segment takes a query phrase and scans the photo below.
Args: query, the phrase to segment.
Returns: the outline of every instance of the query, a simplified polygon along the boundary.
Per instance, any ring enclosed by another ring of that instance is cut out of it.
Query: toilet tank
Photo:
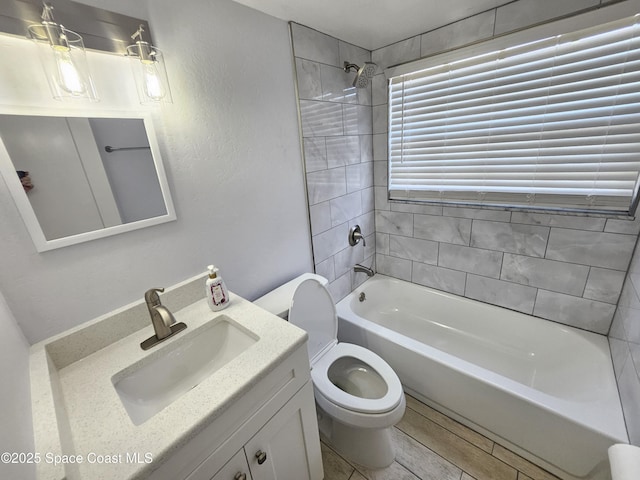
[[[311,273],[305,273],[295,278],[257,299],[253,301],[254,304],[282,318],[287,319],[289,310],[294,293],[300,283],[307,279],[315,279],[325,286],[328,284],[328,280],[322,276]]]

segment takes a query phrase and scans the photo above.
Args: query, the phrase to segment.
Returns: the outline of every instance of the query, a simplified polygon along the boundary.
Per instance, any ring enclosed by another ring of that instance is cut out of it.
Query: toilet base
[[[375,469],[385,468],[393,463],[395,459],[395,448],[393,438],[393,426],[382,428],[362,428],[345,425],[329,416],[320,406],[316,403],[320,433],[323,440],[348,460],[368,468]]]

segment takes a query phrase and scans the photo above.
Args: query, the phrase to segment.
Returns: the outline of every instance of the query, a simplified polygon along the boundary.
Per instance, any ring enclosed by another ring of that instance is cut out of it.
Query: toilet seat
[[[364,414],[383,414],[391,411],[400,405],[404,397],[400,381],[394,371],[383,359],[373,352],[358,345],[337,342],[337,315],[333,300],[327,289],[316,280],[310,279],[301,282],[294,293],[289,312],[289,322],[305,330],[309,336],[308,346],[312,381],[317,392],[325,399],[341,409]],[[342,357],[352,357],[374,369],[386,384],[387,392],[379,398],[365,398],[348,393],[334,385],[329,378],[329,368]]]
[[[367,413],[383,413],[393,410],[400,403],[402,396],[402,386],[396,374],[384,360],[373,352],[358,345],[346,343],[337,343],[320,358],[312,367],[311,375],[315,388],[327,399],[339,406],[356,412]],[[346,392],[337,387],[329,378],[328,371],[332,364],[341,357],[352,357],[368,365],[379,374],[386,383],[387,391],[382,397],[373,399],[359,397]]]

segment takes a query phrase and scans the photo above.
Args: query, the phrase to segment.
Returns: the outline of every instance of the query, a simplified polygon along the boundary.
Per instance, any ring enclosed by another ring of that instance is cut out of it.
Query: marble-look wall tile
[[[369,163],[363,163],[346,166],[346,172],[347,192],[361,191],[362,190],[374,186],[373,177],[373,162]]]
[[[344,131],[344,135],[372,134],[372,107],[364,105],[358,105],[342,104],[343,111]]]
[[[308,190],[309,204],[312,205],[338,197],[347,193],[347,182],[345,172],[345,167],[318,171],[307,174],[307,186]]]
[[[354,72],[345,72],[342,65],[346,61],[360,65],[372,59],[369,51],[292,22],[291,26],[303,139],[303,146],[315,268],[330,279],[330,290],[337,302],[363,281],[352,273],[353,263],[362,262],[375,266],[376,237],[375,230],[375,210],[376,194],[373,184],[373,160],[372,101],[371,87],[360,89],[353,88]],[[354,248],[348,245],[348,229],[357,224],[361,226],[366,241]]]
[[[415,262],[414,261],[411,282],[459,295],[464,295],[465,289],[466,273],[432,265]]]
[[[374,186],[374,195],[375,207],[376,211],[379,210],[390,210],[390,205],[388,199],[388,193],[386,187]]]
[[[376,231],[380,232],[405,236],[412,236],[413,232],[413,220],[414,218],[412,214],[376,210]]]
[[[332,227],[330,202],[328,201],[309,206],[309,210],[310,214],[311,230],[312,235],[316,235],[330,229]]]
[[[458,218],[416,214],[414,217],[414,230],[413,235],[417,238],[463,245],[469,245],[469,241],[471,232],[471,220]]]
[[[352,84],[352,75],[346,72],[341,68],[331,66],[322,64],[320,68],[322,91],[321,97],[323,101],[337,102],[342,103],[358,103],[357,90]]]
[[[340,40],[339,43],[339,66],[343,66],[345,62],[362,66],[363,62],[371,62],[371,52],[368,50]]]
[[[603,231],[606,219],[602,218],[582,216],[564,215],[549,214],[525,212],[512,212],[511,223],[517,223],[546,226],[593,231]]]
[[[375,207],[374,187],[362,189],[360,193],[361,193],[363,213],[373,212]]]
[[[386,187],[388,183],[388,165],[387,161],[374,161],[374,185],[377,186]]]
[[[496,17],[495,34],[497,35],[523,28],[569,14],[598,5],[601,0],[564,0],[560,2],[553,0],[519,0],[497,8]]]
[[[391,235],[389,239],[389,254],[393,256],[424,263],[436,265],[438,262],[438,243],[426,240],[422,240],[413,238]]]
[[[544,257],[549,232],[549,228],[545,227],[497,222],[474,220],[470,245],[474,247],[494,250],[531,256]]]
[[[347,272],[332,282],[328,284],[328,289],[335,303],[336,303],[348,295],[351,291],[351,279],[350,274],[351,273]]]
[[[373,134],[385,134],[388,130],[388,111],[386,103],[385,105],[381,105],[373,106],[372,108]]]
[[[390,209],[391,211],[429,215],[441,216],[443,212],[443,207],[439,205],[431,204],[420,204],[408,203],[394,202],[390,204]]]
[[[615,234],[556,228],[552,228],[549,237],[546,258],[563,261],[619,270],[627,270],[636,241],[636,236]]]
[[[471,274],[467,274],[465,296],[473,299],[507,308],[529,314],[533,312],[534,305],[536,298],[536,288],[525,286]]]
[[[617,379],[621,374],[623,368],[627,361],[631,361],[631,358],[629,348],[629,344],[625,341],[610,337],[609,342],[612,360],[614,368],[614,373]]]
[[[298,94],[301,99],[318,100],[322,98],[322,91],[320,71],[321,64],[299,58],[296,61],[296,72],[298,87]]]
[[[597,267],[591,267],[583,297],[608,303],[616,304],[620,295],[625,276],[624,272],[599,268]]]
[[[543,288],[576,296],[582,296],[589,273],[589,267],[585,266],[531,257],[505,253],[500,278],[504,280],[530,286]]]
[[[372,82],[372,106],[382,105],[386,105],[388,102],[388,89],[387,91],[388,82],[386,76],[383,74],[378,74],[373,77]]]
[[[380,71],[384,70],[390,66],[401,64],[420,58],[420,36],[416,36],[411,38],[395,43],[372,52],[372,61],[377,64]]]
[[[302,124],[303,137],[342,135],[345,133],[343,122],[343,113],[341,104],[327,102],[307,100],[299,100]]]
[[[640,380],[632,362],[627,362],[623,368],[621,374],[618,379],[618,384],[622,406],[629,436],[630,442],[635,445],[640,445],[640,415],[638,415],[638,405],[640,405]]]
[[[336,136],[334,137],[326,137],[326,152],[327,168],[333,168],[358,163],[360,163],[360,136]]]
[[[329,258],[316,264],[315,267],[316,273],[326,278],[330,282],[334,281],[336,277],[335,278],[335,273],[333,257]]]
[[[495,10],[490,10],[453,23],[421,35],[421,56],[423,57],[431,55],[455,48],[481,40],[490,38],[493,34],[495,15]]]
[[[638,235],[640,232],[640,212],[639,212],[635,219],[607,219],[604,231],[611,233],[616,233]]]
[[[506,222],[510,222],[512,213],[510,211],[502,210],[484,209],[463,207],[445,206],[443,208],[442,214],[446,216],[484,220]]]
[[[386,161],[388,158],[387,134],[373,134],[373,155],[374,161],[382,160]]]
[[[342,250],[348,245],[348,224],[342,224],[327,231],[319,234],[312,237],[312,241],[314,250],[314,260],[316,264],[325,260]]]
[[[373,162],[373,135],[364,134],[359,136],[360,142],[360,162],[363,163]]]
[[[533,314],[547,319],[554,320],[567,325],[579,327],[601,334],[606,334],[609,330],[615,309],[615,305],[608,304],[591,300],[564,294],[545,290],[539,290],[534,309]]]
[[[360,192],[356,192],[349,194],[330,200],[331,226],[334,227],[340,224],[347,222],[353,218],[362,214],[361,196]]]
[[[390,236],[388,233],[384,233],[376,232],[376,253],[384,254],[385,255],[389,255],[390,249]]]
[[[338,40],[320,32],[296,23],[291,23],[291,29],[295,56],[301,58],[330,65],[337,67],[341,66],[339,62],[339,44]]]
[[[438,265],[440,266],[488,277],[499,278],[503,253],[495,251],[481,249],[445,243],[441,243],[439,250]]]
[[[376,268],[379,273],[411,282],[412,268],[412,262],[409,260],[378,254],[376,254]]]
[[[303,139],[303,145],[305,161],[305,168],[306,172],[312,172],[320,170],[326,170],[328,166],[326,146],[325,137],[308,137]]]
[[[347,247],[334,255],[335,274],[338,277],[350,271],[354,265],[363,262],[364,258],[364,249],[361,245],[351,246],[347,244]]]

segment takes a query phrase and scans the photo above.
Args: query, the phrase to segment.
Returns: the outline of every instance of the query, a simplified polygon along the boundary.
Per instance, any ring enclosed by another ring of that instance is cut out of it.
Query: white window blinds
[[[637,195],[640,164],[640,27],[634,17],[567,34],[558,35],[446,63],[441,63],[389,79],[389,198],[584,210],[629,212]]]

